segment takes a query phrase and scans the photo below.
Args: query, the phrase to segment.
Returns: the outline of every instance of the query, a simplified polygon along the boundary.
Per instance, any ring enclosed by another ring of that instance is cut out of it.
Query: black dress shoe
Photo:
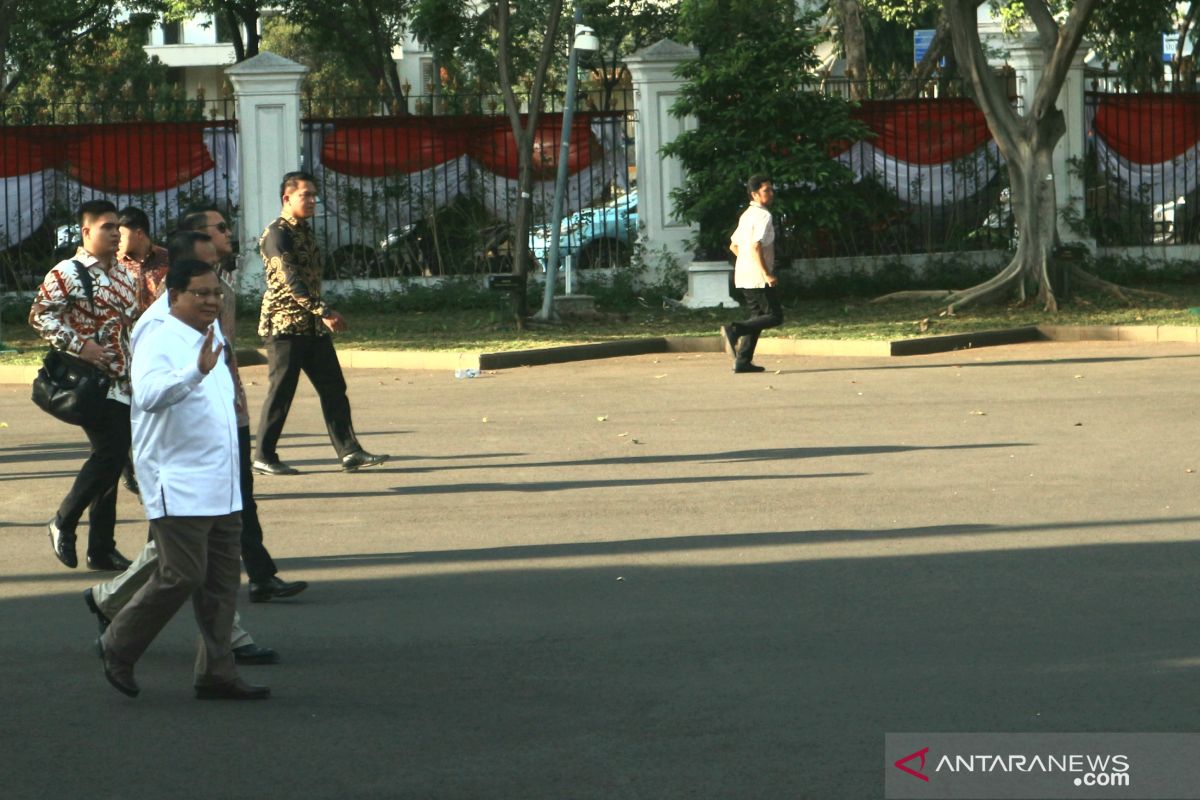
[[[111,621],[101,610],[95,602],[94,594],[92,588],[87,588],[83,594],[85,602],[90,611],[97,617],[99,631],[102,635],[111,623]]]
[[[249,595],[250,601],[256,603],[269,601],[276,598],[285,598],[294,596],[304,591],[308,586],[307,582],[303,581],[288,582],[284,581],[277,576],[273,576],[266,581],[260,582],[249,582]]]
[[[736,364],[733,368],[733,372],[738,373],[760,373],[765,372],[765,368],[751,363],[752,364]]]
[[[265,686],[249,684],[238,678],[227,683],[194,687],[196,699],[209,700],[254,700],[267,699],[270,695],[270,688]]]
[[[111,552],[96,556],[88,555],[86,561],[88,569],[98,571],[110,571],[123,572],[131,565],[131,561],[126,558],[114,548]]]
[[[256,644],[252,643],[233,648],[235,663],[242,665],[267,665],[280,663],[280,655],[272,649],[260,647]]]
[[[137,697],[141,690],[134,679],[132,666],[119,661],[104,647],[102,638],[97,638],[96,643],[97,651],[102,661],[104,674],[109,683],[120,692],[130,697]]]
[[[342,471],[355,471],[361,468],[365,468],[379,465],[385,463],[390,457],[386,454],[375,455],[361,450],[343,457],[341,461]]]
[[[76,551],[76,536],[74,531],[64,531],[58,526],[57,518],[47,523],[47,529],[53,552],[60,562],[69,568],[76,568],[78,563]]]
[[[280,461],[267,462],[255,459],[252,463],[252,471],[258,474],[278,476],[299,474],[299,471],[291,467]]]

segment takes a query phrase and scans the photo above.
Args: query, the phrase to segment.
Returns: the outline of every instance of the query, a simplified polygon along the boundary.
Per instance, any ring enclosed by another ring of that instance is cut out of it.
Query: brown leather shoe
[[[254,700],[267,699],[270,695],[270,688],[265,686],[248,684],[240,678],[238,678],[230,682],[212,685],[195,685],[195,698],[205,700]]]
[[[102,661],[104,674],[109,683],[120,692],[130,697],[137,697],[141,690],[134,679],[132,665],[126,664],[117,659],[103,644],[102,638],[97,638],[96,643],[97,651]]]

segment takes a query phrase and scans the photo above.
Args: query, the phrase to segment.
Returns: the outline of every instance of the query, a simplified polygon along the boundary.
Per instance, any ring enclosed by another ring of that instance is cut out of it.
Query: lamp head
[[[580,24],[575,27],[575,33],[574,46],[576,50],[583,51],[598,51],[600,47],[599,41],[595,34],[593,29],[586,25]]]

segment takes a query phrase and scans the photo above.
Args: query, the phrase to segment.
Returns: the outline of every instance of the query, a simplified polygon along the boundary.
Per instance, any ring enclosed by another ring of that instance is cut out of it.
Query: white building
[[[152,29],[149,42],[144,48],[148,56],[155,57],[168,67],[177,71],[175,77],[187,97],[195,97],[201,89],[207,98],[221,97],[225,80],[224,69],[235,62],[235,52],[231,36],[220,16],[215,19],[210,15],[197,15],[184,22],[161,22]],[[413,94],[422,94],[431,77],[432,57],[411,35],[406,33],[402,45],[392,52],[403,84],[413,86]]]

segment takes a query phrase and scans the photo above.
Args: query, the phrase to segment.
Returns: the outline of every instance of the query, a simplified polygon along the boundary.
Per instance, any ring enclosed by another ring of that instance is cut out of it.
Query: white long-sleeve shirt
[[[132,370],[133,398],[131,409],[134,459],[148,520],[169,516],[218,516],[242,510],[240,491],[239,457],[233,383],[228,369],[219,364],[204,376],[196,364],[205,335],[170,315],[140,320]]]

